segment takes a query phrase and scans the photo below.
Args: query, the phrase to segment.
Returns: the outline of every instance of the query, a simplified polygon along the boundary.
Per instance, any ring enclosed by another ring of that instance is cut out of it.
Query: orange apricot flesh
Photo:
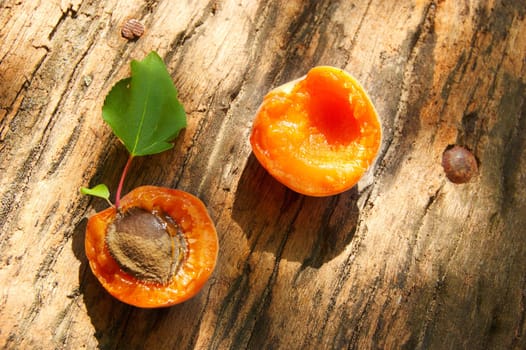
[[[196,295],[210,277],[215,267],[218,250],[218,241],[215,227],[204,205],[199,199],[188,193],[173,189],[151,186],[143,186],[135,189],[121,199],[120,211],[125,212],[131,208],[140,208],[149,212],[160,211],[170,216],[181,229],[187,246],[186,254],[179,269],[169,283],[162,284],[142,281],[125,271],[113,257],[108,248],[106,238],[109,226],[116,220],[117,212],[115,208],[109,208],[96,214],[89,218],[86,231],[85,246],[86,253],[93,273],[108,292],[121,301],[134,306],[145,308],[167,307],[185,301]]]
[[[269,92],[265,97],[254,119],[250,140],[253,152],[260,163],[274,178],[289,188],[299,193],[311,196],[330,196],[346,191],[355,185],[375,159],[381,143],[381,127],[375,108],[361,85],[350,75],[341,69],[326,66],[312,68],[305,77],[288,83]]]

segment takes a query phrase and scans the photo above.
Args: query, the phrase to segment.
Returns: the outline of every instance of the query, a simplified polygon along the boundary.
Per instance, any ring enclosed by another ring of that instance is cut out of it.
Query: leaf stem
[[[120,201],[122,189],[123,188],[124,180],[126,176],[131,164],[134,157],[131,153],[124,168],[120,179],[116,194],[115,202],[115,206],[116,210],[119,210]]]

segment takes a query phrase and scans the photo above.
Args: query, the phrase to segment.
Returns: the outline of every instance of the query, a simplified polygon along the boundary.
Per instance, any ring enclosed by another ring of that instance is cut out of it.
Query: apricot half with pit
[[[212,274],[216,263],[218,248],[218,241],[215,227],[203,203],[196,197],[184,191],[152,186],[143,186],[135,189],[122,198],[119,210],[112,207],[94,215],[88,220],[85,243],[86,252],[92,271],[107,291],[116,298],[131,305],[147,308],[170,306],[184,301],[196,295]]]

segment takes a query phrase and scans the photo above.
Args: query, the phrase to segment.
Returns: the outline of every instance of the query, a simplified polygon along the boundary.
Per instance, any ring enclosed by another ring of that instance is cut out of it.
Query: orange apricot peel
[[[108,292],[121,301],[134,306],[145,308],[167,307],[185,301],[197,294],[212,274],[216,263],[218,250],[218,241],[215,227],[203,203],[196,197],[186,192],[173,189],[151,186],[142,186],[133,190],[121,199],[120,211],[125,212],[130,208],[141,208],[150,212],[158,209],[170,216],[181,228],[187,247],[187,253],[180,268],[170,282],[166,284],[161,284],[141,281],[123,270],[109,252],[105,239],[108,231],[108,227],[115,219],[118,211],[112,207],[98,213],[89,218],[86,232],[85,245],[86,253],[93,273]]]
[[[327,66],[320,66],[311,69],[306,76],[288,83],[269,92],[265,97],[254,119],[250,140],[253,152],[260,163],[274,178],[289,188],[301,194],[312,196],[330,196],[346,191],[355,185],[375,159],[381,143],[381,125],[376,111],[370,99],[358,81],[343,70]]]

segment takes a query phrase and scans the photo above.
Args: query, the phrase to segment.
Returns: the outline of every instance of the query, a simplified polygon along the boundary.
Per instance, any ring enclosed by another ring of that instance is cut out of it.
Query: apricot
[[[255,117],[250,137],[253,153],[264,168],[277,180],[294,191],[311,196],[330,196],[346,191],[355,185],[374,161],[381,143],[381,127],[375,108],[363,88],[351,75],[340,69],[327,66],[320,66],[311,69],[305,77],[288,83],[269,92],[265,97]]]
[[[196,295],[210,277],[215,267],[218,250],[218,241],[215,227],[203,203],[196,197],[186,192],[173,189],[151,186],[143,186],[135,189],[121,199],[119,210],[112,207],[98,213],[89,218],[86,231],[85,247],[90,266],[94,274],[106,290],[116,298],[128,304],[144,308],[165,307],[182,302]]]

